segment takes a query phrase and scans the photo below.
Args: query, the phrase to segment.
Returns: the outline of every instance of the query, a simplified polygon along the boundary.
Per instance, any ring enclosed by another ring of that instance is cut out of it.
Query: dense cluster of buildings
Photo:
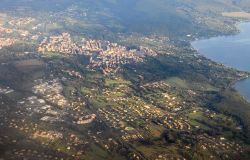
[[[117,68],[121,65],[130,63],[143,62],[143,58],[146,56],[156,56],[156,52],[150,49],[145,47],[141,47],[138,49],[128,49],[115,43],[112,43],[108,41],[92,40],[88,40],[84,39],[79,43],[74,43],[69,33],[62,33],[62,35],[56,36],[52,36],[48,38],[44,38],[39,47],[37,51],[44,53],[52,52],[59,53],[66,55],[79,54],[84,54],[90,56],[90,62],[89,67],[94,68],[100,68],[104,70],[102,71],[108,72],[112,71]]]
[[[56,52],[66,54],[75,54],[79,49],[76,44],[72,41],[70,34],[66,33],[62,33],[62,35],[56,36],[50,36],[50,38],[45,37],[41,43],[38,49],[38,51],[43,53],[48,52]]]
[[[33,107],[30,109],[36,109],[37,113],[38,113],[42,114],[42,118],[40,119],[41,121],[50,122],[54,122],[63,121],[63,116],[71,114],[72,119],[73,119],[71,123],[74,124],[82,125],[87,124],[92,122],[96,119],[96,115],[95,114],[91,114],[87,115],[81,110],[84,105],[84,101],[78,100],[80,101],[71,102],[67,101],[65,97],[62,94],[62,86],[59,81],[60,80],[56,79],[44,82],[44,81],[40,79],[35,81],[39,84],[33,87],[33,92],[38,95],[43,97],[45,99],[40,99],[35,96],[31,97],[28,98],[29,102],[29,104],[36,104],[37,107]],[[69,113],[65,113],[64,111],[67,107]],[[53,104],[53,106],[49,105],[47,104]],[[29,106],[27,103],[24,105]]]
[[[46,101],[50,102],[51,103],[56,105],[61,108],[64,108],[68,103],[64,96],[61,94],[62,90],[63,89],[61,84],[59,83],[57,79],[52,80],[47,82],[43,82],[40,79],[41,83],[33,87],[33,92],[36,94],[38,94],[44,97]]]
[[[0,49],[1,49],[6,46],[9,46],[15,43],[17,41],[15,39],[9,38],[0,38]]]
[[[92,54],[92,55],[90,59],[90,67],[95,68],[102,68],[105,73],[107,72],[111,72],[115,69],[119,67],[120,65],[137,63],[145,61],[144,60],[145,56],[156,56],[156,53],[150,49],[141,47],[139,50],[133,49],[127,49],[126,47],[122,46],[119,45],[115,43],[111,43],[107,42],[107,46],[103,48],[107,48],[105,49],[100,49],[101,51],[96,56]],[[93,46],[100,46],[100,44],[98,45],[90,45]]]
[[[0,24],[0,33],[5,33],[9,34],[13,32],[13,30],[8,28],[2,27]]]
[[[35,19],[30,17],[23,17],[25,18],[20,18],[14,19],[10,21],[9,20],[9,24],[15,27],[22,27],[27,25],[35,21]]]

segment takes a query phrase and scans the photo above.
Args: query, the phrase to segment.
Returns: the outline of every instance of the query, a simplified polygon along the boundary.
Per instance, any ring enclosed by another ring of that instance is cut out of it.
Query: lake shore
[[[237,34],[228,35],[224,35],[216,37],[211,37],[207,39],[202,39],[191,42],[191,46],[201,54],[207,58],[211,59],[211,60],[222,64],[226,67],[229,67],[244,71],[249,73],[249,74],[236,81],[232,82],[229,87],[235,88],[242,96],[246,101],[250,102],[250,94],[247,90],[246,87],[248,87],[250,91],[250,64],[247,63],[247,61],[250,57],[248,57],[247,51],[250,50],[249,46],[250,42],[250,39],[246,36],[250,34],[250,22],[243,22],[241,23],[237,23],[236,25],[238,28],[240,32]],[[242,86],[242,84],[248,85],[246,86]],[[243,54],[240,57],[239,54]]]

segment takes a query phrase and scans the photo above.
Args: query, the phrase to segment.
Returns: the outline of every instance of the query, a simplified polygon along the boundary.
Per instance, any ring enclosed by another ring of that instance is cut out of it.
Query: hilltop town
[[[86,55],[90,57],[90,63],[88,67],[93,68],[99,68],[103,70],[103,72],[107,73],[117,69],[120,65],[143,62],[143,57],[148,56],[157,56],[156,52],[148,48],[142,47],[137,50],[135,49],[131,50],[123,46],[121,46],[116,43],[112,43],[108,41],[93,40],[89,40],[83,39],[78,43],[74,43],[69,33],[63,33],[59,36],[53,36],[44,38],[39,46],[38,51],[44,54],[56,53],[60,53],[64,55],[71,55],[82,54]]]

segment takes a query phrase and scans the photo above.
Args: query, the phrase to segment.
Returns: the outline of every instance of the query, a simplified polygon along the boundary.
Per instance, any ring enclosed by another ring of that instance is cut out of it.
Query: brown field
[[[246,18],[250,19],[250,13],[244,12],[223,12],[222,15],[227,17],[242,18]]]

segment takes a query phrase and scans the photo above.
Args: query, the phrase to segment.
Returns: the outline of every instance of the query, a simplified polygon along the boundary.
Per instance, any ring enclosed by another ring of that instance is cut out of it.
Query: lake
[[[219,62],[231,67],[237,68],[237,69],[246,71],[250,71],[250,24],[248,21],[247,23],[243,23],[239,24],[239,28],[241,32],[239,34],[230,36],[223,36],[211,38],[209,39],[199,40],[192,42],[192,46],[196,49],[202,54],[211,59],[217,62]],[[250,78],[245,80],[237,82],[234,87],[249,101],[250,101]]]

